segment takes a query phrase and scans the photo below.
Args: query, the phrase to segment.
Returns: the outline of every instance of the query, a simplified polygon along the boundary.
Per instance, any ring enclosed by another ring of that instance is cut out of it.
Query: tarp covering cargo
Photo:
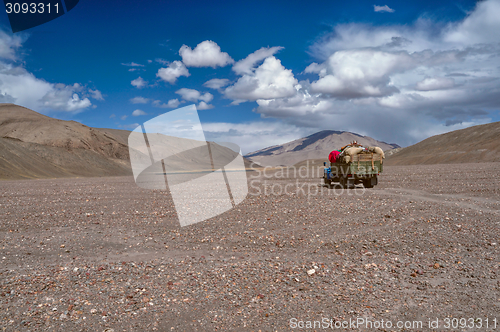
[[[340,154],[336,159],[342,162],[349,163],[355,161],[361,161],[376,160],[382,162],[385,157],[383,150],[379,147],[364,147],[356,143],[352,143],[343,147]]]

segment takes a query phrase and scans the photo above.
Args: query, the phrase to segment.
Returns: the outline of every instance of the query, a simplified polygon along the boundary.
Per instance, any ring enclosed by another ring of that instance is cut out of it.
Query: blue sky
[[[12,34],[6,14],[0,13],[0,102],[13,102],[53,117],[79,121],[89,126],[128,129],[177,107],[196,104],[207,138],[235,142],[241,146],[244,153],[305,136],[324,129],[351,131],[405,146],[435,134],[499,120],[500,98],[500,37],[500,1],[487,0],[477,4],[473,1],[361,1],[351,2],[329,1],[219,1],[99,1],[81,0],[75,8],[58,19],[20,33]]]

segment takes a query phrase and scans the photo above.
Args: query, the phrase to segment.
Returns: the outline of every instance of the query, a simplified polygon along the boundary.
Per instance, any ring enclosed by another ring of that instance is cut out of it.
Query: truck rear
[[[324,162],[324,184],[330,185],[334,182],[338,182],[344,189],[350,185],[363,184],[365,188],[373,188],[378,182],[378,176],[383,170],[383,166],[384,152],[378,147],[370,147],[366,148],[359,146],[343,148],[336,162]]]

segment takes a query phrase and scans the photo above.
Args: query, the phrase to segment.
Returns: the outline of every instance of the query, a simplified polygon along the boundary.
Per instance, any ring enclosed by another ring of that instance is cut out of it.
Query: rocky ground
[[[168,193],[138,188],[130,177],[10,181],[0,181],[0,329],[10,331],[259,331],[322,330],[327,322],[340,330],[364,330],[371,321],[373,331],[433,330],[438,331],[480,331],[500,329],[500,163],[387,167],[374,189],[355,188],[346,190],[322,187],[315,173],[305,180],[278,172],[269,178],[257,172],[250,173],[251,191],[246,200],[234,209],[204,222],[181,228],[177,220],[172,200]],[[429,328],[429,319],[439,324]],[[353,326],[355,319],[364,325]]]

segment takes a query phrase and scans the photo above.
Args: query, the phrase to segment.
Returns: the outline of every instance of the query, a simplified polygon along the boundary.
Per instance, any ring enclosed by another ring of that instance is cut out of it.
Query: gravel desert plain
[[[306,178],[282,177],[283,173],[248,172],[250,191],[246,199],[234,209],[206,221],[180,228],[169,192],[140,189],[131,176],[0,181],[0,204],[2,222],[0,227],[0,328],[4,331],[313,331],[328,330],[419,331],[494,331],[500,329],[500,162],[485,163],[399,166],[386,166],[374,189],[325,187],[316,173]]]

